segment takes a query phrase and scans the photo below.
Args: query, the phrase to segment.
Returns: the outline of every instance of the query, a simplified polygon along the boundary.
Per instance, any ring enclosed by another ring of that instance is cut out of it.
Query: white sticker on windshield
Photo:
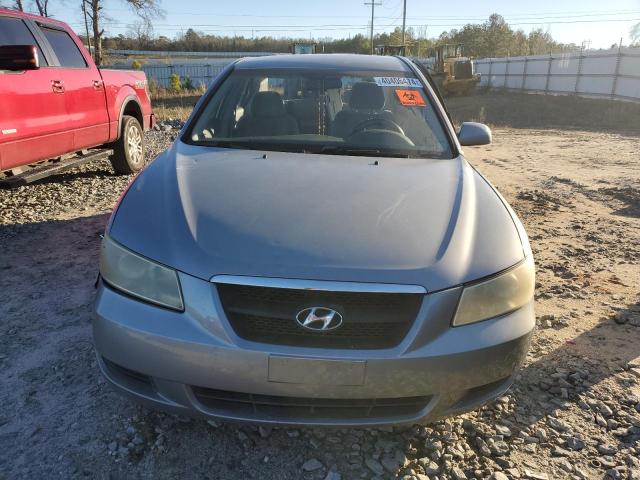
[[[378,86],[385,87],[414,87],[421,88],[422,86],[421,82],[417,78],[399,77],[374,77],[375,82]]]

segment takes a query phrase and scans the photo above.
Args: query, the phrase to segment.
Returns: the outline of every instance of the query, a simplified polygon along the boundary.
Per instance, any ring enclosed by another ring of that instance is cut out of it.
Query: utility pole
[[[379,6],[382,4],[380,3],[376,3],[376,1],[374,0],[370,0],[372,1],[368,3],[364,3],[364,5],[370,5],[371,7],[371,20],[370,41],[371,50],[370,52],[373,56],[374,52],[374,46],[373,42],[374,38],[374,15],[375,5]]]
[[[402,34],[402,42],[403,50],[402,55],[406,55],[405,37],[406,23],[406,0],[404,0],[403,5],[403,13]]]

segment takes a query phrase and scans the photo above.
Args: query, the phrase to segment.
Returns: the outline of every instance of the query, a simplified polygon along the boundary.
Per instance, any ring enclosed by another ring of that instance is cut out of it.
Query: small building
[[[292,43],[289,49],[292,54],[316,54],[316,43]]]

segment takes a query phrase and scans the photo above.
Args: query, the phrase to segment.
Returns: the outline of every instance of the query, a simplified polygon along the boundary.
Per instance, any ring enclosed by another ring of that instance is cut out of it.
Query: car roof
[[[26,12],[22,12],[18,10],[0,7],[0,15],[31,19],[32,20],[43,23],[47,23],[53,25],[57,25],[65,28],[67,24],[59,20],[54,19],[49,17],[44,17],[39,15]]]
[[[237,69],[308,69],[313,70],[317,69],[336,70],[367,70],[403,72],[409,73],[412,71],[408,64],[400,57],[350,54],[282,54],[269,56],[243,58],[235,64]]]

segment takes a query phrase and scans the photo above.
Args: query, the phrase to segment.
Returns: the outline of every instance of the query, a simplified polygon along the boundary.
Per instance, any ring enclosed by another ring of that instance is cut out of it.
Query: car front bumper
[[[184,274],[179,274],[186,308],[185,312],[175,312],[135,300],[99,282],[93,326],[99,365],[106,378],[120,391],[152,407],[179,413],[232,420],[297,425],[371,425],[428,422],[473,409],[504,393],[511,384],[515,372],[524,360],[535,324],[533,302],[512,313],[467,326],[451,328],[450,323],[461,289],[457,288],[426,295],[416,321],[404,340],[395,348],[374,350],[317,349],[255,343],[238,338],[230,327],[213,284]]]

